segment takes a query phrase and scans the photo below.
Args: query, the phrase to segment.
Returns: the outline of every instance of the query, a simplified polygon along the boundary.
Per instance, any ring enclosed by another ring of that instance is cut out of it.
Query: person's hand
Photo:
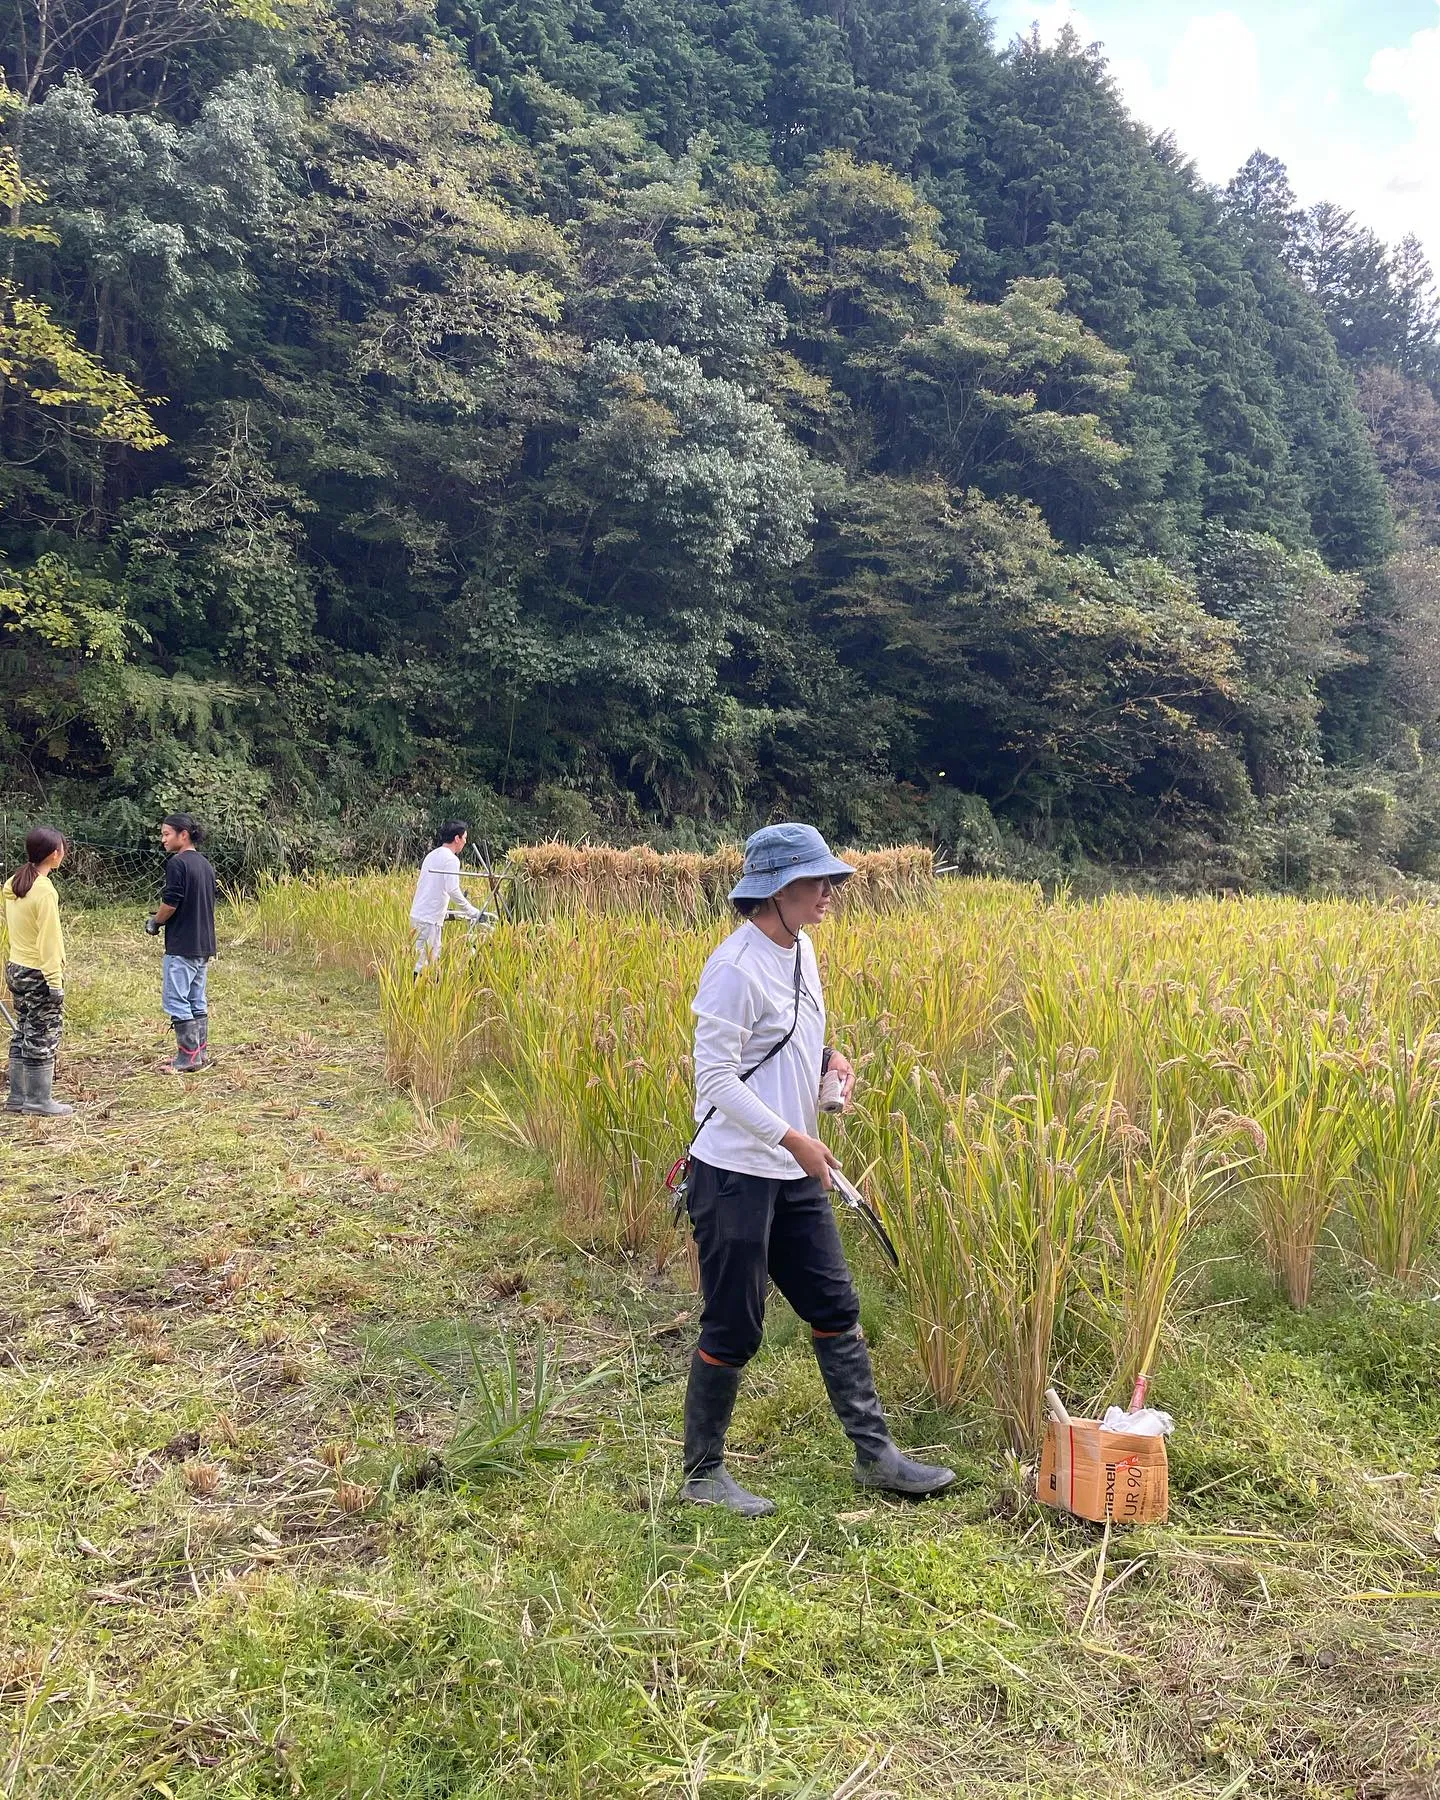
[[[154,936],[159,934],[162,928],[153,914],[144,919],[144,929],[147,935]]]
[[[827,1076],[832,1074],[840,1076],[842,1083],[842,1100],[844,1108],[848,1110],[856,1081],[856,1071],[847,1057],[839,1051],[831,1051],[826,1070]]]
[[[807,1175],[820,1180],[826,1192],[832,1188],[831,1169],[840,1167],[838,1159],[820,1139],[793,1129],[781,1140],[781,1147],[789,1153]]]

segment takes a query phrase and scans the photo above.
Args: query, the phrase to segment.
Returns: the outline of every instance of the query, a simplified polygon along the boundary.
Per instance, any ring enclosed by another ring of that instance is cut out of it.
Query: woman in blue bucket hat
[[[695,1000],[696,1132],[684,1194],[698,1251],[703,1305],[698,1346],[693,1354],[685,1403],[683,1498],[753,1516],[771,1513],[774,1504],[743,1489],[724,1466],[724,1446],[744,1366],[761,1344],[766,1297],[772,1281],[806,1323],[831,1405],[855,1448],[855,1477],[863,1485],[919,1497],[951,1483],[952,1471],[907,1458],[890,1438],[859,1321],[859,1304],[828,1197],[835,1158],[817,1135],[819,1086],[825,1072],[839,1073],[847,1105],[855,1076],[848,1059],[825,1046],[825,1010],[815,951],[803,928],[823,922],[837,887],[855,871],[832,855],[819,830],[799,822],[766,826],[747,840],[742,877],[729,897],[742,920],[705,965]]]

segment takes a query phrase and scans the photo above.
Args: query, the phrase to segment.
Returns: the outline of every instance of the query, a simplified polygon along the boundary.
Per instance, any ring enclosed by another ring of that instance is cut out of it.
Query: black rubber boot
[[[195,1015],[194,1023],[198,1034],[198,1060],[197,1067],[203,1068],[211,1066],[208,1051],[208,1013]]]
[[[173,1019],[172,1023],[176,1037],[176,1053],[166,1072],[181,1073],[194,1072],[203,1066],[200,1060],[200,1041],[198,1023],[194,1020]]]
[[[740,1369],[708,1363],[697,1351],[693,1354],[685,1402],[684,1431],[684,1481],[680,1497],[697,1504],[722,1506],[744,1517],[764,1516],[775,1512],[774,1502],[752,1494],[739,1485],[724,1467],[724,1447],[742,1375]]]
[[[25,1086],[22,1073],[23,1066],[18,1049],[12,1046],[9,1055],[9,1090],[4,1110],[17,1113],[23,1111],[24,1090]]]
[[[22,1062],[22,1111],[28,1115],[58,1117],[72,1115],[74,1107],[55,1100],[53,1096],[53,1082],[55,1061],[53,1057],[47,1061],[38,1063]]]
[[[842,1335],[811,1338],[831,1405],[856,1450],[855,1479],[860,1485],[912,1496],[923,1496],[940,1491],[955,1480],[953,1471],[906,1457],[890,1436],[875,1387],[871,1359],[859,1326]]]

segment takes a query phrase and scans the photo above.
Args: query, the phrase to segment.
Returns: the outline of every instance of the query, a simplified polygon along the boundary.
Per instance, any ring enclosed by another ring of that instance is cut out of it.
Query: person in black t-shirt
[[[177,1049],[169,1068],[173,1072],[195,1071],[209,1066],[207,980],[208,962],[216,953],[215,920],[216,879],[212,865],[196,846],[203,836],[202,828],[189,813],[168,814],[161,826],[161,842],[168,855],[161,905],[146,921],[146,932],[156,936],[163,930],[162,1003],[176,1033]]]

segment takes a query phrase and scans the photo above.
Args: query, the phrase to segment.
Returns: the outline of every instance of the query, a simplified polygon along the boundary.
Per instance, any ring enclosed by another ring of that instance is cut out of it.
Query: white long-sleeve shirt
[[[798,1180],[805,1173],[779,1142],[791,1128],[815,1136],[818,1126],[818,1097],[825,1032],[823,994],[813,945],[803,931],[800,936],[802,982],[798,1021],[790,1041],[744,1083],[740,1080],[790,1028],[795,1013],[794,980],[795,952],[775,944],[759,927],[746,920],[713,952],[704,969],[693,1005],[696,1020],[694,1058],[696,1082],[695,1117],[698,1123],[714,1105],[715,1115],[698,1134],[691,1154],[712,1166],[771,1179]]]
[[[414,924],[441,924],[451,907],[467,919],[478,919],[482,914],[463,893],[460,882],[460,862],[456,853],[443,845],[429,852],[422,863],[409,917]]]

